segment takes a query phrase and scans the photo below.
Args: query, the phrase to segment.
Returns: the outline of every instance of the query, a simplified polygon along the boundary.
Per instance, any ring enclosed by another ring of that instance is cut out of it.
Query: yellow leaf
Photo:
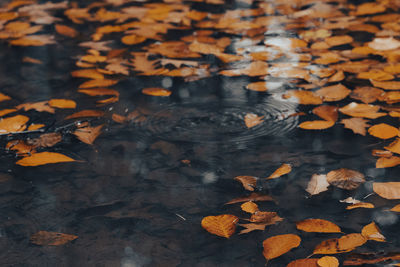
[[[384,148],[390,151],[395,153],[400,154],[400,138],[396,138],[396,140]]]
[[[283,235],[279,235],[271,237],[263,241],[263,253],[264,257],[268,260],[276,258],[286,253],[292,249],[297,247],[300,245],[301,239],[299,236],[292,234],[285,234]]]
[[[383,168],[392,167],[396,166],[400,164],[400,157],[392,156],[390,157],[382,157],[377,160],[376,164],[376,168]]]
[[[322,98],[313,92],[309,91],[299,90],[291,90],[282,96],[285,99],[294,98],[299,104],[308,105],[318,105],[323,103],[323,102]]]
[[[10,97],[2,93],[0,93],[0,102],[3,101],[12,99]]]
[[[78,236],[60,233],[55,232],[39,231],[38,233],[34,234],[30,237],[30,242],[37,245],[46,246],[57,246],[62,245],[78,238]]]
[[[378,228],[374,222],[373,222],[369,224],[365,226],[364,226],[361,232],[362,235],[369,240],[372,240],[380,242],[386,242],[386,241],[385,237],[381,234]]]
[[[238,221],[238,217],[234,216],[235,215],[223,214],[225,215],[211,216],[204,217],[201,223],[202,227],[206,230],[212,234],[223,237],[228,238],[235,233],[236,224]]]
[[[291,172],[292,169],[290,164],[285,164],[287,163],[283,164],[268,177],[265,179],[272,179],[280,177]]]
[[[72,100],[64,99],[50,99],[48,103],[51,107],[60,108],[72,108],[72,109],[76,107],[76,102]]]
[[[17,115],[15,116],[1,119],[0,122],[0,134],[8,133],[13,132],[17,132],[25,130],[26,126],[25,124],[29,121],[29,118],[26,116],[21,115]]]
[[[400,182],[387,182],[379,183],[375,182],[374,184],[373,182],[373,191],[377,194],[383,198],[388,199],[400,199]]]
[[[108,87],[114,85],[118,82],[118,80],[102,79],[96,79],[94,80],[90,80],[86,82],[85,82],[79,86],[80,89],[84,89],[98,87]]]
[[[356,203],[348,206],[347,205],[346,210],[350,210],[358,208],[375,208],[375,207],[372,203],[360,202],[361,203]]]
[[[48,164],[52,163],[67,162],[71,162],[75,161],[75,160],[69,157],[59,153],[51,152],[39,152],[41,153],[36,153],[30,156],[24,158],[17,161],[16,164],[23,166],[36,166]]]
[[[400,88],[400,81],[382,81],[370,80],[370,81],[373,85],[373,86],[388,90],[399,90]]]
[[[332,256],[324,256],[317,261],[317,265],[320,267],[337,267],[339,266],[339,262],[337,258]]]
[[[146,95],[155,96],[162,96],[164,97],[169,96],[171,95],[171,91],[168,90],[163,88],[144,88],[143,90],[142,88],[142,93]]]
[[[307,232],[332,233],[340,233],[341,231],[340,227],[333,223],[329,221],[321,219],[307,219],[296,223],[297,230],[298,229]]]
[[[148,38],[141,36],[136,35],[132,34],[134,35],[127,35],[123,37],[122,36],[121,42],[127,45],[133,45],[138,44],[143,42]]]
[[[58,33],[65,36],[73,38],[77,36],[79,33],[74,29],[68,26],[64,25],[57,24],[56,23],[55,28],[57,32]]]
[[[261,82],[254,82],[247,85],[246,88],[249,90],[261,92],[264,92],[268,90],[267,85],[268,84],[264,81],[259,81]]]
[[[258,207],[258,205],[253,202],[249,201],[250,202],[246,202],[241,205],[241,209],[244,211],[252,214],[259,210]]]
[[[347,115],[354,117],[362,117],[366,118],[375,119],[386,115],[386,113],[378,112],[380,108],[381,107],[367,104],[361,104],[353,102],[341,108],[339,108],[339,111]]]
[[[369,134],[381,139],[389,139],[399,135],[399,130],[396,128],[390,125],[383,123],[381,123],[370,127],[368,130]]]
[[[100,80],[104,79],[104,75],[96,70],[97,69],[82,69],[78,70],[71,72],[71,76],[73,77],[88,78],[96,80]]]
[[[308,130],[321,130],[326,129],[332,127],[335,123],[334,121],[316,120],[312,121],[307,121],[303,122],[297,126],[300,128]]]

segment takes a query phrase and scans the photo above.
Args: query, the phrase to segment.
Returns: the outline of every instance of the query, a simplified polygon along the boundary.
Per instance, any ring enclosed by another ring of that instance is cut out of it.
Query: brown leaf
[[[297,126],[300,128],[308,130],[321,130],[326,129],[332,127],[335,123],[334,121],[316,120],[312,121],[307,121],[303,122]]]
[[[72,100],[64,99],[52,99],[48,101],[48,103],[51,107],[58,108],[76,108],[76,102]]]
[[[373,86],[388,90],[399,90],[400,88],[400,81],[380,81],[372,80],[371,78],[370,82],[371,82]]]
[[[125,116],[120,115],[115,113],[113,113],[112,116],[112,120],[118,123],[122,123],[121,124],[126,122],[127,121],[127,117]]]
[[[113,89],[103,88],[98,88],[96,89],[82,89],[78,90],[78,92],[83,93],[90,96],[104,96],[113,95],[118,97],[119,96],[119,92]]]
[[[56,23],[55,28],[57,32],[58,33],[65,36],[73,38],[77,37],[79,33],[74,29],[68,26],[64,25],[57,24]]]
[[[375,119],[386,115],[386,113],[378,112],[380,108],[379,106],[376,106],[368,104],[360,104],[353,102],[341,108],[339,108],[339,111],[347,115],[354,117],[362,117],[366,118]]]
[[[251,223],[247,224],[238,224],[238,225],[243,227],[247,229],[240,230],[239,235],[241,234],[245,234],[251,232],[255,230],[259,230],[264,231],[267,224],[265,223]]]
[[[340,227],[333,223],[329,221],[320,219],[307,219],[296,223],[297,230],[301,230],[307,232],[331,233],[340,233],[341,231]]]
[[[374,156],[381,157],[389,158],[393,156],[393,153],[389,151],[385,150],[381,150],[376,149],[372,150],[372,152],[373,157]]]
[[[326,105],[322,105],[317,107],[312,110],[314,114],[315,114],[323,119],[327,121],[332,121],[336,122],[338,118],[338,111],[337,107],[333,106]]]
[[[62,140],[62,137],[60,133],[59,133],[53,132],[55,133],[46,133],[41,135],[37,138],[33,139],[29,139],[25,142],[29,145],[31,145],[35,147],[51,147],[58,143]]]
[[[320,267],[337,267],[339,266],[339,262],[337,258],[336,257],[328,256],[324,256],[317,261],[317,265]]]
[[[384,81],[393,80],[395,77],[391,74],[388,73],[381,70],[371,69],[373,70],[371,70],[367,72],[362,72],[358,73],[357,78],[361,79],[365,79],[369,80],[370,79],[376,81]]]
[[[244,118],[245,123],[247,127],[247,128],[251,128],[263,122],[263,120],[264,116],[259,116],[255,114],[251,113],[247,113]]]
[[[386,242],[386,240],[384,236],[380,233],[380,231],[376,225],[375,222],[373,222],[369,224],[365,226],[364,226],[361,232],[362,235],[369,240],[372,240],[380,242]]]
[[[365,182],[364,175],[360,172],[344,168],[343,168],[331,171],[327,174],[327,179],[328,183],[334,186],[344,189],[348,190],[352,190],[358,188],[361,184]]]
[[[385,92],[383,90],[372,87],[368,87],[367,86],[363,87],[358,87],[354,90],[351,92],[350,97],[354,99],[359,100],[366,104],[372,103],[376,101],[381,97],[382,97]]]
[[[253,202],[249,201],[247,202],[246,202],[241,205],[241,209],[244,211],[252,214],[259,210],[258,207],[258,205]]]
[[[286,253],[292,249],[297,247],[300,245],[301,239],[299,236],[292,234],[286,234],[282,235],[279,235],[268,238],[267,239],[263,241],[263,253],[264,257],[268,260],[276,258]]]
[[[166,89],[162,88],[144,88],[143,90],[142,88],[142,93],[146,95],[155,96],[164,96],[162,97],[170,96],[172,92]]]
[[[327,182],[327,178],[326,175],[323,175],[313,174],[310,180],[306,189],[306,191],[312,195],[315,195],[328,190],[328,187],[331,185]]]
[[[75,160],[69,157],[59,153],[51,152],[42,152],[38,153],[35,153],[32,155],[19,160],[15,163],[18,165],[25,166],[36,166],[54,163],[67,162],[71,162],[75,161]]]
[[[273,179],[278,178],[291,172],[292,169],[290,164],[283,163],[278,169],[277,169],[268,177],[265,179]]]
[[[300,90],[290,90],[285,94],[281,96],[285,99],[294,98],[299,104],[308,105],[318,105],[323,103],[322,98],[314,93],[315,92]]]
[[[382,123],[375,125],[371,126],[368,130],[369,134],[381,139],[389,139],[399,135],[399,130],[396,128],[390,125],[383,123]]]
[[[271,197],[267,195],[265,195],[258,193],[251,193],[249,196],[245,197],[241,197],[233,199],[225,204],[225,205],[232,204],[249,201],[254,201],[252,202],[259,201],[273,201],[275,200]]]
[[[72,114],[66,117],[65,120],[77,118],[88,117],[101,117],[105,114],[104,113],[103,111],[95,110],[82,110],[82,111]]]
[[[400,199],[400,182],[385,182],[379,183],[375,182],[374,184],[373,182],[373,191],[377,194],[383,198],[388,199]]]
[[[267,82],[263,81],[259,81],[261,82],[254,82],[247,85],[246,88],[249,90],[261,92],[264,92],[268,90],[267,86]]]
[[[366,128],[370,126],[367,122],[369,122],[369,121],[362,118],[351,118],[349,119],[342,119],[340,123],[344,124],[344,127],[350,129],[355,133],[365,136],[366,134]]]
[[[73,134],[81,141],[87,144],[89,144],[91,145],[101,133],[101,130],[104,125],[98,125],[100,126],[93,127],[87,126],[89,127],[80,128],[76,130],[75,130]]]
[[[61,233],[55,232],[40,231],[35,234],[33,234],[30,238],[30,242],[37,245],[46,246],[56,246],[63,245],[78,238],[78,236]]]
[[[17,115],[15,116],[6,118],[2,118],[0,121],[0,134],[10,133],[15,132],[24,131],[26,127],[25,123],[29,121],[29,117],[21,115]]]
[[[396,166],[400,164],[400,157],[392,156],[387,158],[383,157],[379,158],[376,163],[376,168],[383,168],[392,167]]]
[[[24,111],[28,111],[33,109],[39,112],[44,112],[55,113],[55,112],[54,108],[53,108],[48,105],[48,101],[40,101],[42,102],[28,103],[21,104],[15,107],[18,109],[24,109]]]
[[[343,36],[334,36],[325,38],[325,41],[330,47],[335,46],[346,44],[353,42],[353,38],[351,36],[345,35],[341,35]]]
[[[34,146],[28,144],[21,140],[14,140],[7,143],[5,148],[9,150],[12,150],[17,151],[17,155],[19,156],[23,156],[35,153],[36,151],[34,147]]]
[[[272,212],[256,211],[257,212],[253,213],[249,220],[250,222],[257,223],[266,223],[267,225],[271,225],[281,221],[284,219],[279,216],[278,216],[276,212]]]
[[[256,188],[257,179],[259,178],[252,176],[238,176],[234,178],[234,179],[242,183],[243,187],[247,190],[250,191],[254,191],[255,186]]]
[[[340,238],[335,238],[326,240],[322,242],[318,245],[315,248],[313,253],[316,254],[334,254],[348,252],[356,248],[357,247],[361,246],[367,242],[367,239],[360,234],[356,233],[352,233],[352,234],[345,235]]]
[[[319,267],[317,263],[318,259],[314,258],[308,258],[306,259],[301,259],[295,260],[289,263],[286,267]]]
[[[316,91],[315,94],[319,96],[324,100],[322,101],[337,101],[341,100],[345,98],[350,94],[351,90],[341,84],[338,84],[334,85],[322,88]]]
[[[391,260],[400,260],[400,254],[398,253],[384,253],[382,256],[382,253],[378,253],[374,252],[375,253],[353,253],[348,257],[346,259],[343,263],[343,265],[354,265],[375,264],[381,262]]]
[[[127,35],[123,37],[122,36],[121,42],[127,45],[133,45],[138,44],[144,42],[147,38],[145,37],[133,34],[131,35]]]
[[[236,224],[238,221],[238,217],[234,216],[235,215],[223,214],[225,215],[212,216],[208,216],[203,218],[201,224],[203,228],[212,234],[223,237],[228,238],[234,234],[236,226]]]

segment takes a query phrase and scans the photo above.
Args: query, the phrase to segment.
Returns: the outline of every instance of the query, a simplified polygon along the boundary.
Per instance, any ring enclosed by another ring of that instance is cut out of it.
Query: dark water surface
[[[398,214],[387,211],[397,203],[373,195],[364,200],[375,204],[375,209],[344,209],[348,205],[338,201],[351,196],[361,200],[372,191],[372,181],[396,181],[399,177],[398,167],[377,170],[371,150],[388,144],[370,136],[356,135],[338,123],[332,128],[321,131],[305,131],[297,127],[304,118],[290,115],[303,110],[310,116],[311,108],[281,99],[281,93],[297,86],[290,79],[270,78],[278,87],[272,92],[257,92],[246,90],[245,85],[258,80],[249,76],[230,77],[218,75],[216,71],[203,79],[188,81],[178,77],[142,76],[132,72],[113,87],[120,92],[120,102],[98,107],[94,98],[77,93],[76,88],[85,80],[71,77],[70,72],[77,69],[75,63],[78,56],[86,53],[86,49],[77,45],[81,42],[88,41],[98,23],[77,25],[82,34],[76,39],[56,37],[57,44],[40,47],[14,47],[5,42],[0,43],[0,90],[12,98],[11,102],[0,104],[4,108],[23,103],[59,98],[74,99],[78,104],[77,111],[85,109],[98,109],[106,111],[107,116],[89,121],[106,124],[103,131],[92,146],[83,143],[64,131],[63,141],[50,150],[68,155],[83,162],[52,164],[35,167],[17,166],[15,153],[3,149],[0,154],[0,266],[7,266],[265,266],[261,243],[268,237],[291,233],[302,236],[301,246],[269,262],[267,266],[284,266],[295,259],[306,258],[321,241],[341,235],[335,234],[304,233],[296,229],[295,222],[309,218],[319,218],[329,220],[339,225],[344,233],[360,232],[363,226],[375,221],[389,242],[383,243],[370,241],[356,252],[377,252],[400,251]],[[259,182],[257,190],[274,198],[276,202],[258,202],[261,211],[276,211],[284,220],[261,231],[255,231],[242,235],[235,234],[229,239],[213,236],[201,228],[201,221],[206,215],[233,214],[241,218],[249,218],[240,208],[240,204],[223,205],[234,198],[250,195],[233,177],[241,175],[267,177],[283,163],[290,163],[293,169],[291,173],[275,180]],[[313,173],[326,173],[337,168],[348,168],[365,173],[367,182],[352,192],[332,187],[328,191],[312,197],[305,190]],[[41,230],[74,234],[80,238],[62,246],[38,246],[30,243],[30,236]],[[62,119],[72,111],[57,110],[56,114],[32,111],[28,112],[31,122],[45,122],[51,131],[71,123]],[[259,1],[239,2],[230,1],[224,5],[184,2],[196,9],[215,13],[230,10],[256,8]],[[119,124],[112,121],[110,116],[113,112],[125,115],[136,110],[142,119],[125,124]],[[140,92],[144,87],[167,87],[173,92],[170,97],[146,96]],[[249,112],[264,117],[264,122],[248,130],[243,119]],[[294,31],[265,33],[266,40],[281,36],[297,36]],[[366,82],[350,78],[343,83],[351,89]],[[353,36],[359,42],[371,41],[371,37],[365,31]],[[21,62],[26,55],[43,61],[41,65]],[[207,55],[206,61],[218,70],[221,65],[216,58]],[[240,42],[241,35],[228,35],[237,46],[251,47]],[[167,39],[180,38],[184,31],[167,33]],[[2,147],[14,137],[1,136]],[[105,37],[106,40],[120,39],[120,33]],[[134,2],[123,6],[142,6],[146,1]],[[381,120],[397,126],[398,119],[386,119]],[[333,105],[343,106],[351,101],[344,100]],[[68,21],[60,11],[54,15]],[[141,47],[128,48],[137,52]],[[114,48],[125,47],[119,43]],[[32,137],[22,134],[20,138]]]

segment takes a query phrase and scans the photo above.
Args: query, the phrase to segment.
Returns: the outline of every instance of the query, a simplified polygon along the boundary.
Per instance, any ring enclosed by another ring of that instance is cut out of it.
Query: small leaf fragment
[[[81,141],[87,144],[91,145],[101,133],[101,130],[104,125],[98,125],[100,126],[93,127],[87,126],[89,127],[80,128],[76,130],[75,130],[73,134]]]
[[[256,185],[258,178],[253,176],[238,176],[234,178],[234,179],[242,183],[243,187],[247,190],[250,191],[254,191],[254,189],[256,186]]]
[[[264,116],[259,116],[255,114],[251,113],[247,113],[244,118],[245,124],[248,127],[246,128],[251,128],[258,125],[259,124],[263,122],[263,120]]]

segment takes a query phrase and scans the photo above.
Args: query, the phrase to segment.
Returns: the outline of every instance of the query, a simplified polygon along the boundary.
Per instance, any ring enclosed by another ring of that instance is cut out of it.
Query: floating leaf
[[[51,107],[60,108],[76,108],[76,102],[72,100],[64,99],[50,99],[48,103]]]
[[[321,219],[307,219],[296,223],[297,230],[301,230],[307,232],[331,233],[340,233],[341,231],[340,227],[333,223],[329,221]]]
[[[384,148],[390,151],[395,153],[400,154],[400,138],[396,138],[396,140]]]
[[[385,93],[383,90],[372,87],[366,87],[358,87],[354,90],[351,92],[350,97],[354,99],[359,100],[366,104],[368,104],[377,101]]]
[[[8,100],[12,99],[10,97],[2,93],[0,93],[0,102]]]
[[[53,132],[55,133],[46,133],[41,135],[37,138],[33,139],[29,139],[25,142],[28,142],[26,143],[35,147],[51,147],[58,143],[62,140],[62,137],[60,133]]]
[[[254,82],[247,85],[246,88],[249,90],[260,92],[264,92],[268,90],[267,85],[268,84],[264,81],[259,81],[261,82]]]
[[[379,183],[375,182],[374,184],[373,182],[373,191],[377,194],[383,198],[388,199],[400,199],[400,182],[385,182]]]
[[[241,209],[244,211],[252,214],[259,210],[258,207],[258,205],[253,202],[249,201],[250,202],[246,202],[241,205]]]
[[[134,34],[132,35],[127,35],[123,37],[122,36],[121,42],[127,45],[133,45],[138,44],[143,42],[148,38],[141,36],[139,36]]]
[[[259,230],[264,231],[267,224],[265,223],[251,223],[247,224],[238,224],[238,225],[243,227],[247,229],[240,230],[239,235],[241,234],[245,234],[251,232],[255,230]]]
[[[375,208],[375,207],[372,203],[360,202],[358,203],[357,203],[350,205],[346,207],[346,210],[350,210],[358,208]]]
[[[212,216],[208,216],[202,219],[202,220],[201,224],[203,228],[212,234],[223,237],[228,238],[235,233],[236,223],[238,222],[238,218],[234,215],[224,214],[225,215]]]
[[[353,38],[351,36],[345,35],[341,35],[343,36],[337,36],[327,37],[325,40],[325,41],[330,47],[335,46],[346,44],[353,42]]]
[[[331,171],[327,174],[327,179],[328,183],[334,186],[344,189],[348,190],[352,190],[358,188],[361,184],[365,182],[364,175],[360,172],[344,168],[343,168]]]
[[[376,106],[368,104],[361,104],[353,102],[341,108],[339,108],[339,111],[347,115],[354,117],[362,117],[366,118],[375,119],[386,115],[386,113],[380,112],[378,112],[380,108],[379,106]]]
[[[388,38],[375,38],[372,42],[368,43],[368,46],[376,50],[380,51],[391,50],[396,49],[400,47],[400,41],[397,40],[392,37]]]
[[[295,260],[289,263],[286,267],[319,267],[317,263],[318,259],[314,258],[308,258],[306,259],[301,259]]]
[[[326,129],[332,127],[335,123],[334,121],[316,120],[312,121],[307,121],[303,122],[297,126],[300,128],[308,130],[321,130]]]
[[[334,254],[348,252],[356,248],[357,247],[361,246],[367,242],[366,238],[360,234],[356,233],[352,233],[352,234],[345,235],[340,238],[335,238],[326,240],[317,245],[313,253],[316,254]]]
[[[327,121],[337,121],[338,117],[338,111],[337,107],[333,106],[323,105],[324,106],[319,106],[313,109],[312,112],[323,119]]]
[[[78,36],[79,33],[74,29],[68,26],[64,25],[57,24],[56,23],[55,28],[57,32],[58,33],[65,36],[73,38],[77,36]]]
[[[90,80],[86,82],[85,82],[79,86],[80,89],[84,89],[98,87],[108,87],[114,85],[118,82],[118,80],[102,79],[96,79],[94,80]]]
[[[155,96],[162,96],[164,97],[169,96],[171,95],[171,91],[168,90],[163,88],[144,88],[143,90],[142,88],[142,93],[146,95]]]
[[[104,125],[100,125],[95,127],[90,127],[90,126],[77,129],[73,133],[79,140],[87,144],[89,144],[91,145],[101,133],[101,130]]]
[[[344,124],[344,127],[349,129],[353,131],[354,133],[359,134],[365,136],[367,131],[366,132],[366,128],[370,126],[367,122],[369,122],[369,121],[362,118],[352,118],[348,119],[342,119],[340,123]]]
[[[246,197],[242,197],[233,199],[225,204],[225,205],[232,204],[249,201],[254,201],[252,202],[259,201],[273,201],[275,200],[271,197],[270,196],[257,193],[251,193],[250,195]]]
[[[96,80],[100,80],[104,79],[104,75],[96,70],[97,69],[82,69],[78,70],[71,72],[71,76],[73,77],[88,78]]]
[[[377,81],[386,81],[394,79],[394,76],[388,73],[381,70],[374,70],[374,69],[367,72],[362,72],[358,73],[357,78],[362,79],[369,79]]]
[[[247,113],[244,118],[245,123],[247,127],[247,128],[251,128],[263,122],[263,120],[264,116],[259,116],[255,114],[251,113]]]
[[[23,166],[36,166],[54,163],[67,162],[71,162],[75,161],[75,160],[69,157],[59,153],[51,152],[39,152],[41,153],[36,153],[30,156],[24,158],[17,161],[16,164]]]
[[[389,158],[393,156],[393,153],[389,151],[385,150],[381,150],[376,149],[372,150],[372,152],[373,157],[374,156],[381,157]]]
[[[30,242],[37,245],[46,246],[56,246],[63,245],[78,238],[78,236],[61,233],[55,232],[40,231],[35,234],[33,234],[30,238]]]
[[[272,212],[256,211],[257,212],[253,213],[249,220],[250,222],[259,223],[265,223],[268,225],[270,225],[274,224],[283,220],[284,219],[279,216],[278,216],[276,212]]]
[[[321,97],[322,97],[323,101],[337,101],[341,100],[345,98],[350,94],[351,90],[341,84],[337,84],[337,85],[328,86],[318,90],[315,93]]]
[[[331,185],[327,182],[327,178],[326,175],[323,175],[313,174],[310,180],[306,189],[306,191],[312,195],[315,195],[328,190],[328,187]]]
[[[234,178],[234,179],[242,183],[243,187],[247,190],[250,191],[254,191],[255,186],[256,188],[257,179],[259,178],[252,176],[238,176]]]
[[[390,125],[383,123],[382,123],[375,125],[371,126],[368,130],[369,134],[381,139],[389,139],[399,135],[399,130],[396,128]]]
[[[400,204],[399,204],[395,206],[391,209],[390,210],[390,211],[399,212],[400,212]]]
[[[382,81],[370,80],[373,86],[388,90],[399,90],[400,88],[400,81]]]
[[[371,223],[363,227],[361,234],[366,238],[369,240],[372,240],[380,242],[386,242],[386,240],[384,236],[380,233],[380,231],[374,222]]]
[[[300,90],[291,90],[286,93],[287,94],[282,95],[283,98],[286,99],[294,98],[299,104],[308,105],[318,105],[323,103],[322,98],[314,93],[315,92]]]
[[[396,166],[400,164],[400,157],[393,156],[391,157],[382,157],[377,160],[376,164],[376,168],[383,168],[392,167]]]
[[[301,239],[299,236],[292,234],[286,234],[282,235],[279,235],[268,238],[267,239],[263,241],[263,253],[264,257],[268,260],[276,258],[286,253],[292,249],[297,247],[300,245]]]
[[[65,120],[77,118],[88,117],[101,117],[105,114],[104,113],[103,111],[95,110],[82,110],[82,111],[72,114],[66,117]]]
[[[292,169],[290,164],[283,163],[278,169],[277,169],[268,177],[265,179],[273,179],[278,178],[291,172]]]
[[[36,152],[34,146],[28,144],[23,141],[19,140],[14,140],[7,143],[5,148],[9,150],[12,150],[17,151],[17,155],[21,156],[22,155],[32,154]]]
[[[337,267],[339,266],[339,262],[337,258],[332,256],[324,256],[317,261],[317,265],[320,267]]]
[[[380,262],[392,260],[400,260],[400,254],[395,252],[385,253],[379,253],[376,252],[372,253],[353,253],[347,257],[345,261],[344,260],[343,265],[365,265],[363,264],[373,265]]]
[[[55,113],[55,112],[54,108],[53,108],[48,105],[48,101],[43,101],[39,102],[31,103],[26,103],[18,105],[16,108],[19,109],[23,109],[24,111],[28,111],[33,109],[39,112],[44,112]]]
[[[6,118],[4,118],[0,120],[0,134],[10,133],[13,132],[17,132],[25,130],[26,126],[25,124],[29,121],[29,118],[26,116],[21,115],[17,115],[12,117]]]

